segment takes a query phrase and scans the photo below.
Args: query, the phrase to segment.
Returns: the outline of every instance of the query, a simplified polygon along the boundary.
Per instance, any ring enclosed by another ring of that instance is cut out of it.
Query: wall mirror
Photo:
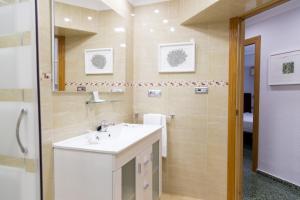
[[[70,92],[79,91],[99,91],[110,90],[115,87],[121,90],[126,78],[126,18],[120,15],[106,4],[100,0],[52,0],[52,62],[52,83],[53,91],[66,91]]]

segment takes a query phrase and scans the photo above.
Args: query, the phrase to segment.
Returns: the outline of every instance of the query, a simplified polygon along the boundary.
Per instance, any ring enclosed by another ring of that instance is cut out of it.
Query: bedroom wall
[[[245,67],[244,72],[244,92],[247,93],[251,93],[253,96],[254,92],[254,76],[250,75],[251,71],[251,67]]]
[[[244,78],[244,92],[247,93],[251,93],[253,96],[254,92],[254,76],[251,75],[251,67],[254,67],[255,59],[255,48],[254,50],[255,45],[250,45],[245,47],[245,56],[244,63],[245,61]]]
[[[244,93],[251,93],[252,97],[251,103],[252,111],[253,113],[254,101],[254,77],[255,76],[251,75],[251,68],[254,67],[255,59],[255,45],[250,45],[245,47],[245,58],[244,63],[245,61],[244,76]]]
[[[296,0],[292,1],[250,19],[246,23],[246,38],[254,37],[260,34],[262,38],[261,55],[260,100],[260,117],[259,140],[259,153],[258,168],[259,170],[288,181],[300,186],[300,128],[299,124],[300,116],[300,85],[269,86],[267,83],[268,65],[268,59],[269,55],[275,52],[280,52],[290,50],[300,50],[300,1]]]

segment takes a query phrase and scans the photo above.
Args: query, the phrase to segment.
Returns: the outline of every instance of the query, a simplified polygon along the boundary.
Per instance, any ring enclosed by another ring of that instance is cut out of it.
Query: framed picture
[[[300,50],[295,50],[297,51],[292,51],[270,55],[269,62],[268,77],[268,81],[269,85],[285,85],[296,84],[300,84]]]
[[[180,43],[160,44],[159,47],[159,53],[158,57],[159,63],[159,72],[162,73],[170,73],[191,72],[195,72],[195,56],[196,46],[194,42],[187,42],[185,43]]]
[[[250,67],[250,76],[254,76],[255,74],[255,68],[254,67]]]
[[[101,48],[99,49],[86,49],[85,52],[85,73],[88,74],[112,74],[113,72],[113,49],[111,48]]]

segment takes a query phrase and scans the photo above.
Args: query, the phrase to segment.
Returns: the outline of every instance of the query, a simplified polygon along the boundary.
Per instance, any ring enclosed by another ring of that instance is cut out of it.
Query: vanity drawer
[[[137,199],[150,200],[152,200],[152,146],[150,146],[136,157],[137,171],[136,183]]]

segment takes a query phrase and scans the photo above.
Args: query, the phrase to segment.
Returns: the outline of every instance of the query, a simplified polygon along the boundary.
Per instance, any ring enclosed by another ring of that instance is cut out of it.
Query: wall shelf
[[[121,100],[108,100],[98,101],[88,100],[90,101],[86,101],[87,106],[89,104],[95,104],[110,103],[121,102]]]
[[[60,36],[88,36],[95,35],[98,33],[96,32],[90,31],[78,29],[68,27],[64,27],[55,25],[54,30],[55,35]]]

